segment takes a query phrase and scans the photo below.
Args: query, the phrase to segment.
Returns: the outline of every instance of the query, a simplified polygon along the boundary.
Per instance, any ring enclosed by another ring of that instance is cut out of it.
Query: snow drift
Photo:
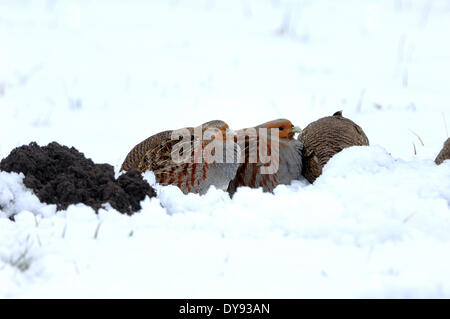
[[[349,148],[336,155],[325,165],[323,173],[312,186],[305,181],[298,181],[289,186],[279,185],[273,194],[243,187],[238,190],[232,200],[226,192],[212,188],[206,195],[184,194],[175,186],[157,186],[159,197],[143,201],[142,212],[129,217],[120,214],[113,209],[100,209],[98,216],[90,207],[82,205],[69,206],[67,210],[49,214],[44,218],[37,214],[43,209],[38,200],[23,187],[21,177],[14,173],[0,173],[1,206],[10,205],[12,197],[16,199],[16,222],[1,218],[0,256],[2,263],[0,294],[4,296],[77,297],[264,297],[353,297],[417,297],[448,296],[450,284],[447,267],[450,257],[442,252],[450,248],[450,160],[438,166],[432,161],[406,161],[394,158],[379,146]],[[24,251],[31,260],[25,272],[17,271],[17,260]],[[246,290],[236,290],[236,285],[246,284]],[[24,202],[29,203],[25,209],[19,206]],[[152,173],[145,177],[151,181]],[[120,269],[134,269],[125,272]]]

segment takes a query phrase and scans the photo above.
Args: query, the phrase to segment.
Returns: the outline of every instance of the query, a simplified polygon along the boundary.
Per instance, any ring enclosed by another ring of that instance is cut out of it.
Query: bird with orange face
[[[165,131],[152,136],[137,145],[131,150],[122,164],[121,171],[136,169],[141,172],[151,171],[155,174],[156,182],[162,185],[174,185],[180,188],[183,193],[196,193],[205,194],[211,186],[221,189],[226,190],[230,180],[234,178],[239,164],[237,160],[240,149],[234,142],[235,134],[224,121],[214,120],[205,123],[195,128],[189,127],[171,131]]]
[[[302,163],[302,154],[303,144],[294,137],[295,133],[300,133],[301,129],[293,125],[289,120],[283,119],[277,119],[254,127],[237,131],[237,141],[241,149],[241,163],[234,178],[230,182],[227,190],[232,196],[240,186],[247,186],[251,188],[257,188],[262,187],[264,192],[271,192],[277,186],[281,184],[289,185],[293,180],[301,179]]]

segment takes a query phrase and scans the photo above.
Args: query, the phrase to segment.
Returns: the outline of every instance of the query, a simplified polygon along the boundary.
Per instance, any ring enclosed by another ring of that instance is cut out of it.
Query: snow
[[[450,26],[450,3],[446,1],[321,1],[268,0],[258,1],[86,1],[34,1],[0,2],[0,158],[6,157],[13,148],[36,140],[41,146],[53,141],[77,148],[98,163],[109,162],[118,170],[127,152],[139,141],[162,130],[196,125],[216,118],[224,120],[234,129],[252,126],[277,118],[287,118],[300,127],[338,110],[364,128],[372,146],[348,148],[332,158],[312,186],[304,180],[278,186],[273,194],[242,187],[231,200],[225,192],[212,188],[205,195],[183,194],[177,187],[156,185],[158,198],[144,200],[141,212],[127,217],[108,207],[97,214],[85,205],[75,205],[57,213],[54,205],[44,205],[22,184],[23,174],[0,172],[0,298],[78,298],[82,297],[207,298],[226,297],[277,298],[325,297],[344,298],[450,298],[450,160],[437,167],[433,161],[448,135],[450,48],[445,36]],[[147,172],[146,178],[154,185],[154,176]],[[7,218],[15,213],[15,223]]]
[[[32,192],[24,186],[23,182],[24,174],[8,173],[0,171],[0,217],[8,217],[27,210],[39,215],[46,216],[53,215],[56,210],[56,205],[48,205],[41,203],[37,197]]]

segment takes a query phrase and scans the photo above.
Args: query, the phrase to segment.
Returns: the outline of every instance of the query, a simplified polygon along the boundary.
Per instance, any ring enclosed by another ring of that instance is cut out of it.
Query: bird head
[[[278,119],[268,122],[267,122],[258,126],[258,128],[262,128],[263,127],[268,129],[269,130],[273,128],[278,130],[280,140],[281,139],[292,140],[294,137],[295,133],[300,133],[303,131],[298,127],[293,125],[289,120],[283,119]]]

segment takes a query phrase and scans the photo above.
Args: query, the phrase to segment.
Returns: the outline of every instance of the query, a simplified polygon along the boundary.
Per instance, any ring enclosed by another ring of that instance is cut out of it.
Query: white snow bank
[[[302,297],[450,297],[450,278],[448,274],[450,239],[450,160],[437,167],[432,161],[418,160],[406,161],[393,158],[381,146],[351,147],[334,156],[325,167],[323,175],[312,186],[300,180],[289,186],[278,186],[273,195],[256,189],[240,188],[232,200],[223,191],[212,188],[206,195],[184,194],[175,186],[159,187],[158,198],[144,200],[142,211],[132,216],[123,215],[113,210],[101,210],[97,216],[90,207],[72,204],[67,210],[45,217],[35,216],[28,211],[39,211],[30,207],[16,215],[16,223],[4,218],[0,219],[0,297],[7,297]],[[22,193],[21,178],[14,174],[1,173],[0,178],[0,194],[7,199]],[[31,260],[27,269],[22,271],[12,262],[27,249]]]
[[[28,189],[23,184],[24,174],[8,173],[0,171],[0,217],[8,217],[17,213],[28,210],[36,214],[47,216],[53,214],[56,210],[56,205],[47,205],[40,203],[39,199]]]

